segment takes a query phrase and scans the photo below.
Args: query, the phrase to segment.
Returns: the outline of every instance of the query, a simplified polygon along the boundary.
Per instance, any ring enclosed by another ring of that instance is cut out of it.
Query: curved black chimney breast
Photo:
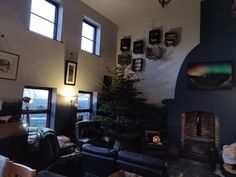
[[[233,17],[232,6],[234,4],[234,0],[206,0],[201,2],[201,37],[200,44],[193,49],[186,57],[182,65],[177,79],[175,93],[175,99],[168,102],[169,108],[168,133],[170,142],[175,143],[180,143],[181,127],[181,119],[180,117],[181,113],[189,111],[202,111],[211,112],[220,118],[220,139],[221,145],[228,144],[236,141],[236,87],[235,89],[236,81],[236,71],[235,67],[236,57],[236,17]],[[188,63],[205,62],[213,62],[216,61],[232,61],[233,65],[233,88],[229,90],[213,90],[207,91],[189,90],[187,80],[187,67]]]

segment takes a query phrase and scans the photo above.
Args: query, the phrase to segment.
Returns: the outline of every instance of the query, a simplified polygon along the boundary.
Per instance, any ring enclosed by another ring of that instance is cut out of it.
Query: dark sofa
[[[130,172],[135,173],[144,177],[168,177],[167,166],[166,162],[153,157],[138,153],[131,152],[125,151],[116,151],[113,149],[97,147],[93,145],[89,144],[84,144],[82,148],[84,170],[88,172],[96,175],[100,177],[106,177],[119,170],[124,170]]]
[[[119,151],[118,153],[117,166],[118,169],[121,169],[126,171],[135,173],[145,177],[167,177],[168,175],[167,168],[167,164],[166,162],[156,158],[138,153],[132,152],[123,151]]]
[[[91,144],[85,144],[82,146],[83,162],[83,166],[85,171],[96,175],[100,177],[107,177],[116,171],[116,167],[117,151],[108,148],[98,147]]]

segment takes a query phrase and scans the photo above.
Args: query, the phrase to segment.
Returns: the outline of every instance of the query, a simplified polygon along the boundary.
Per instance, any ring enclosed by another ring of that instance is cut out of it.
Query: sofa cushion
[[[113,149],[101,147],[98,147],[91,144],[83,144],[82,149],[82,151],[90,153],[104,156],[114,158],[117,156],[117,151]]]
[[[118,156],[118,160],[127,161],[125,162],[133,163],[137,165],[141,165],[152,168],[161,169],[165,169],[167,168],[167,164],[166,162],[156,158],[142,154],[133,152],[123,151],[119,151]]]
[[[55,173],[44,170],[39,172],[38,172],[36,176],[37,177],[66,177]]]

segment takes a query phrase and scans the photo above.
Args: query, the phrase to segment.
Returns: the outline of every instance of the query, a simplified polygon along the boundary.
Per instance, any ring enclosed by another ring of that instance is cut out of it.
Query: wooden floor
[[[169,173],[170,177],[219,177],[219,176],[215,174],[215,170],[210,169],[210,165],[207,163],[205,163],[197,161],[181,158],[177,160],[168,160],[169,169]]]
[[[170,177],[221,177],[215,174],[215,170],[210,169],[210,165],[207,163],[205,163],[188,159],[182,158],[181,158],[177,160],[169,159],[167,160],[168,164],[168,168],[169,174]],[[90,174],[86,174],[85,177],[97,177],[97,176]]]

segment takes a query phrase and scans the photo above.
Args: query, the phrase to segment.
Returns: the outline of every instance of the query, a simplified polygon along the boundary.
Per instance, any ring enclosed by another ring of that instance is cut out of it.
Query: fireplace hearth
[[[216,152],[216,151],[219,147],[219,121],[218,117],[211,113],[199,111],[191,111],[193,112],[188,112],[182,113],[181,118],[181,143],[182,141],[183,152],[186,157],[194,159],[208,162],[211,161],[212,157],[212,153]]]

